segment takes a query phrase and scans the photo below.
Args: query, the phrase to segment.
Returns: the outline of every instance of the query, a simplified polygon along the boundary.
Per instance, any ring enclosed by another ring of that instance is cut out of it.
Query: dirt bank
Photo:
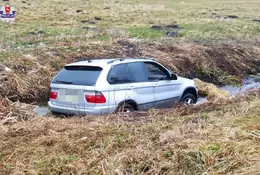
[[[221,84],[239,83],[246,74],[253,74],[260,71],[260,53],[256,48],[237,45],[229,45],[225,44],[213,45],[203,45],[182,43],[178,44],[170,43],[159,43],[136,40],[120,40],[113,43],[87,43],[77,46],[67,46],[66,43],[57,43],[57,48],[51,48],[35,49],[30,51],[26,51],[27,54],[20,54],[19,56],[11,57],[3,61],[2,69],[0,69],[0,97],[7,97],[14,101],[19,100],[24,102],[43,101],[47,100],[48,87],[51,79],[63,65],[78,60],[83,57],[90,58],[132,57],[154,57],[166,66],[180,75],[190,77],[196,77],[203,81]],[[12,70],[6,70],[3,68],[6,66]]]

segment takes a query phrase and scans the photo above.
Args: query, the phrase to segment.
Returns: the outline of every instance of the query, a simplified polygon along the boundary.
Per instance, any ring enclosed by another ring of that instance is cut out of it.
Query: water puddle
[[[47,103],[38,103],[38,105],[34,110],[35,113],[39,116],[47,116],[50,112],[49,108],[48,107]]]
[[[208,101],[207,97],[199,97],[197,103],[194,105],[198,105],[204,103]]]
[[[50,112],[50,111],[47,106],[43,107],[37,106],[34,110],[35,113],[39,116],[45,116],[49,114]]]
[[[238,87],[229,85],[220,87],[219,88],[228,92],[229,95],[232,96],[237,95],[237,94],[245,92],[252,89],[260,89],[260,73],[259,73],[256,75],[247,77],[247,78],[243,80],[243,85]],[[38,105],[34,110],[35,113],[40,116],[47,116],[50,112],[50,110],[48,108],[46,103],[38,103]],[[207,97],[199,97],[198,102],[195,104],[198,105],[207,102]]]
[[[243,93],[249,90],[254,89],[260,89],[260,73],[256,74],[258,75],[254,75],[250,76],[243,80],[242,86],[234,86],[230,85],[222,86],[217,87],[228,92],[229,95],[232,96],[239,94],[239,93]],[[198,102],[195,104],[198,105],[207,102],[207,97],[199,97]]]
[[[231,85],[227,86],[221,87],[219,88],[228,92],[230,96],[237,95],[237,94],[245,92],[251,89],[260,89],[260,74],[258,74],[255,76],[249,77],[243,80],[243,85],[239,87],[229,86]]]

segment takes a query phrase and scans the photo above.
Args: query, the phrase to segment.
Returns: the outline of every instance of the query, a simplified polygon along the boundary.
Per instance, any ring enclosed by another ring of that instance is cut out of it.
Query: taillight
[[[49,97],[51,99],[57,99],[58,93],[59,92],[51,91],[50,90]]]
[[[94,92],[90,93],[92,92],[85,93],[85,100],[89,103],[106,103],[106,99],[105,96],[100,92],[96,91]]]

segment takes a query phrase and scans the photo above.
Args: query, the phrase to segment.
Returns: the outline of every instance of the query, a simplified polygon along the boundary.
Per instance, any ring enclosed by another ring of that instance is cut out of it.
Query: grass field
[[[9,3],[16,6],[17,14],[15,23],[8,25],[0,22],[0,174],[114,174],[184,174],[188,175],[213,174],[259,175],[260,155],[260,95],[257,91],[229,99],[213,85],[204,82],[239,85],[244,77],[260,72],[260,21],[260,2],[256,0],[179,0],[90,0],[86,1],[82,0],[25,0],[21,1],[13,0]],[[96,117],[91,116],[85,117],[62,118],[52,115],[45,118],[35,115],[33,111],[34,106],[27,104],[46,102],[48,94],[50,80],[64,65],[83,57],[90,58],[133,57],[153,57],[179,75],[197,77],[197,83],[200,92],[207,95],[210,101],[205,104],[192,107],[178,107],[166,110],[156,110],[135,113],[131,116],[115,115]],[[181,28],[167,29],[165,25],[177,25]],[[155,25],[164,29],[157,30],[150,28]],[[0,1],[0,5],[4,5],[5,1]]]
[[[160,39],[167,38],[164,31],[152,30],[151,25],[165,25],[178,24],[182,29],[173,29],[173,31],[178,32],[178,37],[172,40],[204,41],[209,42],[223,40],[244,40],[259,36],[260,28],[260,23],[252,21],[255,19],[259,20],[259,9],[260,3],[256,0],[251,0],[243,1],[239,0],[227,1],[201,0],[197,1],[193,0],[186,1],[168,0],[161,1],[147,0],[130,0],[122,1],[118,0],[112,1],[107,0],[71,1],[67,0],[63,1],[53,1],[49,0],[43,1],[38,0],[16,1],[15,0],[10,3],[16,6],[17,12],[16,23],[10,26],[1,24],[0,29],[0,48],[14,48],[36,44],[43,42],[46,44],[51,44],[63,41],[70,42],[105,40],[109,40],[117,38],[131,38],[135,37],[139,38]],[[44,34],[29,36],[28,32],[37,32],[42,30]],[[96,27],[97,30],[93,32],[82,28],[83,27]],[[240,18],[234,19],[224,19],[229,15],[235,15]],[[95,17],[101,18],[101,20],[95,20]]]

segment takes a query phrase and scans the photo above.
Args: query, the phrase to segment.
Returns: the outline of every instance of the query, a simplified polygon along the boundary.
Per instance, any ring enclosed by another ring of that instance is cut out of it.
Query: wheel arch
[[[137,111],[138,110],[138,106],[136,102],[135,101],[131,99],[127,99],[127,100],[122,101],[118,104],[117,111],[118,109],[121,105],[126,104],[126,103],[131,105],[133,108],[133,109]]]
[[[196,97],[196,103],[198,99],[198,93],[195,87],[188,87],[186,88],[185,88],[181,97],[181,100],[183,98],[185,94],[189,93],[193,95],[194,95],[195,99]]]

